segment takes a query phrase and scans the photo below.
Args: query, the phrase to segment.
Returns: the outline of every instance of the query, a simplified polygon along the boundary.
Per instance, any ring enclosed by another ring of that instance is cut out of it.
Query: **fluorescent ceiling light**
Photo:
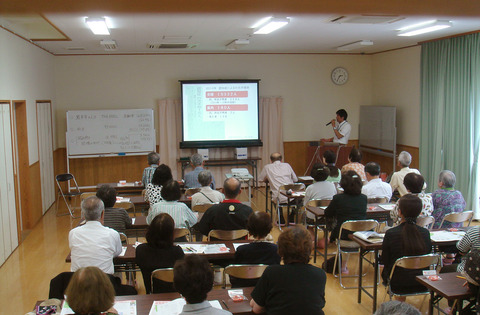
[[[110,34],[105,18],[86,18],[85,22],[91,30],[95,35],[110,35]]]
[[[422,34],[439,30],[451,27],[452,23],[449,21],[442,21],[432,20],[434,21],[430,21],[423,23],[411,26],[400,30],[397,34],[397,36],[413,36]]]
[[[254,34],[268,34],[288,24],[290,19],[286,18],[269,18],[267,22],[262,25],[256,30],[255,29]]]
[[[337,47],[337,50],[340,51],[348,51],[361,48],[365,46],[369,46],[373,45],[373,42],[369,40],[361,40],[359,41],[358,41],[350,43]]]

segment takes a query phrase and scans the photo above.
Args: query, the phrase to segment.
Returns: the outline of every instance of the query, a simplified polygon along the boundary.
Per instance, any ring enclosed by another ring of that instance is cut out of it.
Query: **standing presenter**
[[[330,138],[322,138],[321,141],[325,143],[326,142],[331,142],[340,144],[344,145],[348,144],[349,139],[351,130],[351,125],[347,121],[348,113],[343,109],[341,109],[336,112],[336,119],[332,119],[327,125],[327,126],[331,124],[333,128],[334,133],[334,137]]]

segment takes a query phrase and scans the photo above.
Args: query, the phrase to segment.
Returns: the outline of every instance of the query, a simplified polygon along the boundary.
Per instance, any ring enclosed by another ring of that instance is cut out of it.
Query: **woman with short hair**
[[[335,186],[332,182],[327,181],[330,174],[330,169],[326,166],[320,163],[315,163],[313,166],[310,175],[314,178],[314,183],[308,186],[305,192],[304,205],[305,205],[311,200],[315,200],[332,199],[337,192]],[[314,224],[315,218],[313,214],[307,211],[307,220],[309,224]]]
[[[342,175],[346,172],[350,170],[354,171],[360,176],[362,181],[366,181],[366,175],[364,170],[364,166],[365,165],[361,164],[362,158],[362,154],[360,150],[356,148],[353,148],[350,153],[348,159],[349,163],[345,164],[341,169]]]
[[[279,237],[278,241],[279,253],[284,262],[284,265],[272,265],[267,267],[251,294],[252,298],[250,304],[253,308],[253,312],[258,314],[265,312],[272,314],[324,314],[323,309],[325,302],[325,294],[326,274],[322,269],[309,264],[310,257],[312,249],[312,238],[310,234],[304,226],[298,226],[285,230]]]
[[[448,170],[443,170],[439,175],[438,185],[439,189],[432,193],[433,209],[432,216],[436,219],[433,228],[439,228],[442,221],[446,214],[463,212],[465,210],[466,204],[461,192],[455,189],[456,177],[454,173]],[[449,228],[455,228],[463,226],[463,223],[453,223],[445,221],[442,227]]]
[[[174,222],[171,216],[166,213],[159,213],[153,220],[149,226],[146,235],[147,243],[141,244],[137,246],[136,251],[135,261],[141,270],[147,295],[152,291],[151,284],[151,274],[155,269],[164,268],[172,268],[176,260],[184,258],[184,253],[180,246],[175,246],[173,242],[174,240]],[[170,292],[174,292],[172,285],[154,278],[155,293]]]

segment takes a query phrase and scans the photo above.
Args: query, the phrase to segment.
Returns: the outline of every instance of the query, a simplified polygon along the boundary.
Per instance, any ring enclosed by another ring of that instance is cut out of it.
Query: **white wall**
[[[420,68],[421,46],[417,46],[409,48],[378,54],[373,56],[372,87],[372,105],[397,106],[397,143],[410,146],[419,147],[420,139]]]
[[[340,108],[345,108],[349,113],[349,121],[353,124],[352,139],[358,138],[358,105],[371,104],[371,56],[332,55],[233,55],[218,55],[115,56],[69,56],[55,57],[56,119],[58,143],[60,147],[65,147],[65,111],[70,110],[124,108],[156,108],[156,101],[163,98],[180,98],[180,85],[178,80],[197,79],[261,79],[260,96],[282,96],[284,100],[284,141],[302,141],[317,140],[323,137],[331,136],[331,128],[325,127],[325,123],[335,117],[335,111]],[[337,66],[343,66],[349,71],[350,79],[345,86],[336,86],[331,82],[330,73]]]
[[[36,117],[36,100],[51,100],[54,107],[54,56],[18,37],[0,28],[0,99],[5,100],[25,100],[27,107],[27,122],[29,157],[30,165],[38,161],[38,147]]]

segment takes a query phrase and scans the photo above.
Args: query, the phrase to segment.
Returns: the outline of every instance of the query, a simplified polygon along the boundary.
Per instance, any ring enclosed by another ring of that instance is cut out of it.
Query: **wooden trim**
[[[70,38],[54,24],[47,18],[46,18],[44,14],[39,14],[44,20],[54,28],[55,28],[57,32],[64,36],[64,39],[41,39],[33,38],[30,40],[35,41],[71,41],[71,38]]]
[[[0,28],[3,29],[8,32],[20,38],[37,47],[43,50],[52,55],[54,55],[53,53],[42,47],[30,40],[10,30],[6,28],[1,25],[0,24]]]

